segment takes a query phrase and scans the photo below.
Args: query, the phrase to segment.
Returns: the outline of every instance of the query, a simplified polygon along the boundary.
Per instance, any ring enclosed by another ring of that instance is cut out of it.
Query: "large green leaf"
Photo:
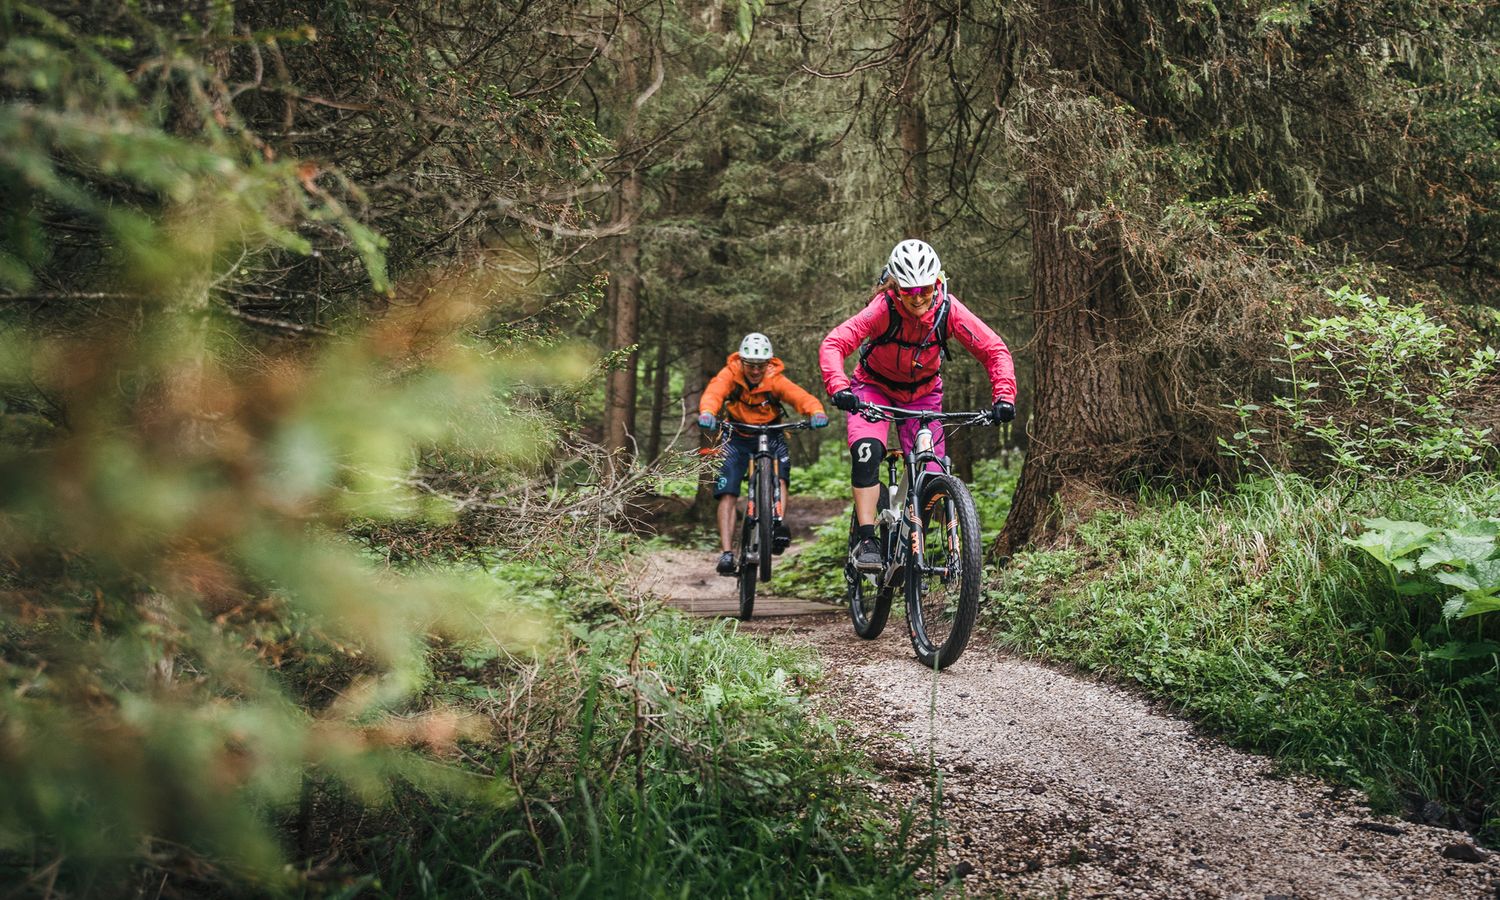
[[[1422,654],[1425,658],[1453,661],[1461,661],[1488,657],[1500,652],[1500,644],[1490,641],[1478,641],[1470,642],[1450,641],[1442,647]]]
[[[1462,567],[1487,561],[1496,551],[1496,542],[1492,535],[1482,535],[1465,534],[1461,529],[1441,534],[1425,549],[1418,561],[1418,566],[1423,569],[1430,569],[1442,565]]]
[[[1409,554],[1425,547],[1431,542],[1439,530],[1421,523],[1380,518],[1362,520],[1366,531],[1354,539],[1345,539],[1347,543],[1359,547],[1384,564],[1408,572],[1412,570],[1412,562],[1406,559],[1406,567],[1396,564]]]

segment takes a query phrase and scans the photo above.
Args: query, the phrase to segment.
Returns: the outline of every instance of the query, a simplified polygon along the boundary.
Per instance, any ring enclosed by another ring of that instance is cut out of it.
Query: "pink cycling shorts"
[[[923,411],[940,411],[942,407],[943,389],[940,381],[932,392],[910,401],[898,402],[876,385],[855,380],[849,388],[860,400],[876,404]],[[847,430],[849,446],[862,439],[873,438],[889,448],[889,422],[870,422],[858,414],[848,414]],[[898,435],[903,451],[912,449],[919,426],[917,420],[905,420],[898,423]],[[930,427],[934,437],[934,451],[940,457],[945,455],[945,442],[941,423],[933,422]]]

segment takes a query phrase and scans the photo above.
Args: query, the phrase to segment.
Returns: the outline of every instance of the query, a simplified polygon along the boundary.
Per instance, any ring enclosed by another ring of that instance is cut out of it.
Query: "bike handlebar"
[[[914,410],[897,407],[886,406],[860,401],[854,412],[872,422],[906,419],[917,419],[923,424],[934,421],[955,422],[962,424],[994,424],[993,410],[944,412],[940,411]]]
[[[763,425],[754,425],[729,419],[725,419],[722,426],[726,429],[734,429],[750,433],[770,433],[811,428],[811,423],[805,420],[791,423],[775,423]]]

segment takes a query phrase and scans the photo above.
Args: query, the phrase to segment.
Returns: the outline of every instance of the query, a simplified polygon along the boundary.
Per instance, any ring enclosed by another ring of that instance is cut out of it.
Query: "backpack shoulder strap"
[[[877,336],[867,339],[860,349],[860,363],[864,364],[875,347],[896,341],[901,327],[901,321],[893,299],[889,292],[884,292],[881,296],[885,300],[888,317],[888,323],[884,332]]]
[[[951,309],[951,299],[948,293],[946,282],[942,287],[942,298],[934,323],[934,340],[938,344],[941,358],[945,361],[949,358],[948,340],[949,334],[949,316]]]

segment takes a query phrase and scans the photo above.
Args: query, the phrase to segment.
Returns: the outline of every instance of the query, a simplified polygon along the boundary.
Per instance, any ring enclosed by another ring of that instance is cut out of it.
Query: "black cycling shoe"
[[[726,551],[720,555],[716,564],[716,573],[722,576],[732,576],[736,574],[736,565],[734,552]]]
[[[864,572],[878,572],[883,568],[884,562],[878,545],[875,539],[867,538],[860,541],[850,553],[849,559],[855,569]]]
[[[790,543],[792,538],[788,527],[784,523],[778,522],[774,524],[772,547],[772,551],[774,555],[779,555],[783,553]]]

